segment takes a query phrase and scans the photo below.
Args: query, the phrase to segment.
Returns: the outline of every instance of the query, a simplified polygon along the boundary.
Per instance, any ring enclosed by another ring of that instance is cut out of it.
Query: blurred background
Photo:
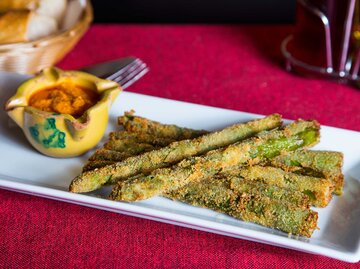
[[[295,10],[296,0],[232,0],[224,0],[220,1],[212,0],[173,0],[169,1],[165,0],[91,0],[94,8],[95,22],[124,22],[139,23],[143,22],[160,23],[164,22],[171,23],[293,23],[295,19]]]

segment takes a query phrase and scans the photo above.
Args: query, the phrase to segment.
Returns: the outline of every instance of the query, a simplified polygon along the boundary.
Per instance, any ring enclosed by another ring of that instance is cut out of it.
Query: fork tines
[[[112,80],[120,84],[123,89],[127,88],[148,72],[149,70],[146,64],[141,60],[137,58],[132,62],[120,70],[113,74],[106,79],[108,79]]]

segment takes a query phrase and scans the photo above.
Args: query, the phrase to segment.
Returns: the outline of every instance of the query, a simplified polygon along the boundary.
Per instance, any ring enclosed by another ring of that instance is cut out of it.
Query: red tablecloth
[[[354,88],[329,81],[305,78],[287,73],[284,69],[279,47],[282,39],[292,30],[291,26],[204,26],[182,25],[94,25],[75,48],[58,66],[71,69],[98,62],[131,55],[139,57],[150,66],[151,72],[127,90],[140,93],[230,109],[263,114],[278,112],[286,118],[316,118],[322,124],[360,131],[360,91]],[[359,264],[349,264],[329,258],[266,245],[118,214],[12,192],[0,189],[0,268],[7,268],[147,268],[151,267],[172,268],[178,267],[201,268],[230,268],[234,267],[253,268],[358,268]]]

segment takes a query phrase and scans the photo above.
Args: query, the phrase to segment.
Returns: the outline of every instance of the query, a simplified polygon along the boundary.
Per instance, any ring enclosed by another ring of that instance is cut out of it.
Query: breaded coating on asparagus
[[[167,167],[188,157],[203,154],[211,150],[219,148],[252,136],[264,130],[269,130],[281,126],[281,116],[277,114],[273,114],[263,118],[234,125],[217,132],[210,133],[191,140],[183,140],[172,143],[166,147],[144,153],[140,155],[128,158],[120,162],[97,169],[83,173],[73,179],[69,188],[71,192],[88,192],[99,188],[107,182],[116,182],[141,173],[149,173],[158,168]]]
[[[196,130],[175,126],[177,125],[164,124],[134,115],[134,111],[129,112],[125,112],[124,115],[118,118],[118,123],[123,126],[126,131],[133,132],[137,132],[146,133],[154,136],[161,137],[170,138],[176,140],[190,139],[198,137],[209,132],[202,130]]]
[[[132,133],[125,131],[117,131],[109,134],[110,140],[101,148],[97,150],[90,156],[89,161],[103,161],[108,160],[117,161],[121,161],[129,157],[133,156],[149,151],[156,149],[162,146],[166,146],[175,140],[168,138],[161,138],[151,135],[144,133]],[[91,170],[91,167],[96,168],[101,167],[98,162],[96,166],[89,163],[84,167],[83,171]],[[101,162],[104,164],[107,162]]]
[[[110,141],[106,143],[104,147],[97,150],[90,156],[88,164],[84,167],[83,171],[87,171],[120,161],[132,156],[136,155],[159,148],[161,146],[166,146],[173,142],[173,139],[165,138],[161,138],[146,134],[142,133],[131,133],[124,131],[119,131],[110,133]],[[98,163],[91,163],[95,161]]]
[[[307,121],[299,120],[290,124],[281,130],[275,130],[263,133],[243,141],[238,142],[227,147],[211,151],[204,156],[188,158],[169,168],[158,169],[153,171],[150,175],[136,177],[136,178],[118,182],[110,195],[110,199],[116,200],[133,201],[146,199],[157,195],[177,189],[189,183],[189,182],[211,177],[228,168],[241,165],[256,164],[265,159],[273,158],[283,152],[296,150],[297,149],[310,147],[319,142],[319,124],[315,121]],[[111,167],[116,169],[116,166]]]
[[[171,143],[177,140],[173,138],[161,137],[159,137],[151,134],[138,132],[118,131],[114,131],[116,132],[111,132],[109,135],[110,140],[119,140],[132,141],[138,143],[142,143],[149,144],[155,146],[166,146]]]
[[[311,205],[319,207],[326,207],[332,198],[332,194],[334,187],[332,182],[327,179],[301,175],[285,171],[279,168],[267,166],[266,167],[256,165],[254,166],[235,168],[224,173],[225,177],[230,175],[252,181],[259,181],[270,185],[295,191],[301,191],[309,197]]]
[[[150,144],[142,143],[138,143],[134,141],[122,140],[110,140],[104,144],[104,148],[110,150],[118,151],[122,152],[126,152],[128,151],[133,152],[134,150],[138,152],[142,152],[149,151],[155,149],[155,146],[154,146]]]
[[[89,161],[99,161],[103,160],[120,161],[125,159],[131,156],[137,155],[138,154],[144,152],[143,149],[137,148],[128,149],[126,152],[122,152],[111,150],[110,150],[103,148],[99,148],[90,156]]]
[[[304,208],[309,208],[310,204],[309,197],[300,191],[283,188],[258,181],[245,180],[244,178],[231,176],[225,177],[222,175],[214,177],[220,180],[228,180],[230,183],[230,188],[235,191],[241,193],[247,193],[251,195],[260,195],[264,196],[281,201],[285,201],[290,203],[297,207]],[[178,193],[177,189],[175,192]]]
[[[102,160],[93,160],[95,161],[90,161],[86,163],[84,167],[82,168],[82,172],[84,172],[96,169],[96,168],[100,168],[114,163],[114,161]]]
[[[241,220],[252,222],[283,231],[290,234],[310,237],[317,226],[318,214],[307,207],[302,206],[300,207],[286,201],[287,196],[293,196],[285,191],[278,189],[280,194],[279,199],[272,197],[271,192],[262,190],[255,190],[249,186],[238,190],[234,186],[230,178],[209,178],[199,182],[192,182],[174,191],[165,194],[166,197],[177,200],[197,206],[208,208],[219,212],[224,213]],[[251,189],[249,192],[247,187]]]
[[[343,155],[341,152],[329,151],[296,151],[291,153],[290,153],[279,156],[275,158],[271,161],[271,165],[282,168],[289,171],[298,171],[304,168],[312,169],[327,178],[331,179],[335,185],[334,193],[341,196],[344,183],[344,176],[342,172],[343,160]]]
[[[90,156],[89,161],[100,160],[104,160],[121,161],[127,158],[150,151],[157,148],[155,148],[151,146],[133,146],[135,147],[130,147],[128,148],[124,151],[117,151],[109,149],[104,148],[100,148],[98,149]]]

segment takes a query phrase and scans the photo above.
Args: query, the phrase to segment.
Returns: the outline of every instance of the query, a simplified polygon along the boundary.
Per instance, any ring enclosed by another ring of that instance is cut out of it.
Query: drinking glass
[[[286,66],[287,70],[296,72],[305,75],[331,78],[347,82],[355,82],[359,80],[360,54],[360,49],[359,0],[297,0],[297,4],[296,23],[294,33],[288,36],[283,42],[281,48],[283,54],[286,60]]]

